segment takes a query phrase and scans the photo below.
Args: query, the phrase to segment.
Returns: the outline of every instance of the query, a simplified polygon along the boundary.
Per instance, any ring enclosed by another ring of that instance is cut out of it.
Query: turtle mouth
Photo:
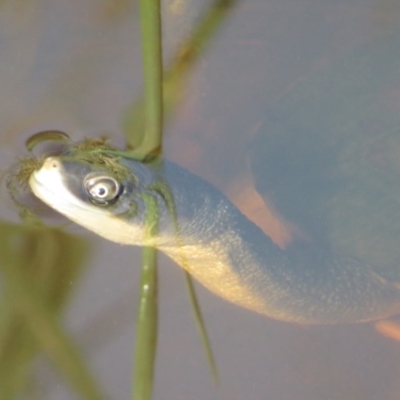
[[[29,180],[29,184],[35,196],[52,208],[69,217],[74,217],[77,212],[89,212],[93,214],[98,214],[103,215],[108,213],[105,209],[100,210],[90,203],[86,203],[75,196],[70,192],[65,184],[64,179],[65,172],[61,162],[57,157],[50,157],[45,160],[41,168],[32,173]]]

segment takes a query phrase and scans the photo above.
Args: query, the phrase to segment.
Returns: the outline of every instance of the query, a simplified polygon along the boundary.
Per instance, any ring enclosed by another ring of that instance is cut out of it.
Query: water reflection
[[[2,314],[0,337],[0,377],[2,398],[7,399],[17,398],[29,388],[35,392],[39,390],[40,385],[31,378],[31,367],[39,351],[44,351],[48,359],[58,367],[70,380],[75,389],[83,395],[93,398],[102,398],[98,388],[80,355],[73,341],[66,332],[59,319],[65,308],[76,282],[80,277],[83,264],[88,254],[87,244],[79,238],[67,234],[59,230],[36,225],[22,226],[1,222],[0,227],[0,262],[3,280],[2,300],[1,302]]]

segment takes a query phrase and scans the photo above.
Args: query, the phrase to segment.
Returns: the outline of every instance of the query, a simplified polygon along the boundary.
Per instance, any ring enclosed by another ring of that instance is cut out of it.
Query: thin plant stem
[[[163,76],[162,53],[161,26],[161,19],[160,0],[140,0],[141,25],[142,39],[142,50],[144,82],[144,134],[141,141],[137,145],[137,132],[130,131],[127,136],[127,144],[138,159],[142,159],[150,155],[159,155],[161,152],[162,136],[163,114],[163,103],[162,84]]]
[[[163,113],[163,94],[162,89],[163,70],[162,59],[161,16],[160,0],[140,0],[144,81],[144,100],[145,108],[144,112],[145,122],[144,136],[138,147],[132,151],[139,159],[143,159],[149,155],[161,155],[162,141]],[[133,379],[134,389],[132,393],[133,400],[150,400],[152,395],[157,338],[158,309],[157,286],[157,250],[153,247],[147,246],[143,248],[142,263],[142,270],[139,313],[136,341]],[[147,208],[146,223],[146,236],[150,237],[157,234],[158,226],[158,209],[153,198],[147,196],[145,200]],[[133,149],[133,139],[136,133],[131,131],[127,135],[127,147]]]
[[[137,324],[135,349],[134,370],[133,382],[134,386],[133,395],[133,400],[147,400],[151,399],[154,376],[154,369],[157,341],[158,313],[157,262],[157,250],[153,247],[147,246],[143,248],[142,257],[142,267],[140,287],[140,295],[139,314]]]
[[[189,36],[180,47],[171,61],[163,76],[163,95],[164,119],[168,120],[173,113],[177,105],[183,98],[185,80],[198,59],[205,53],[211,41],[217,34],[229,14],[236,4],[238,0],[216,0],[210,6]],[[145,93],[128,108],[124,124],[123,129],[127,137],[128,148],[133,149],[140,148],[140,143],[145,140],[143,137],[147,131],[144,125],[148,122],[143,117],[147,102]]]
[[[155,248],[151,246],[144,246],[142,256],[142,270],[140,286],[140,298],[135,351],[133,383],[134,381],[133,400],[149,400],[151,399],[154,376],[154,369],[157,340],[158,317],[157,258],[157,252]],[[159,209],[156,199],[150,195],[144,194],[143,198],[146,204],[146,228],[145,237],[149,241],[156,237],[158,232]]]
[[[213,354],[211,345],[202,313],[197,297],[193,281],[191,276],[189,272],[185,271],[185,278],[187,286],[190,301],[193,313],[195,318],[196,324],[200,337],[201,341],[206,353],[206,356],[214,382],[217,385],[219,381],[218,373],[216,363]]]

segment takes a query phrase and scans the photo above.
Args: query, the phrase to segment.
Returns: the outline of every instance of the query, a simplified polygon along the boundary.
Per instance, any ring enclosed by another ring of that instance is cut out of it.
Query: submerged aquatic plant
[[[63,151],[63,159],[68,160],[79,161],[88,163],[98,168],[104,167],[114,174],[119,178],[123,179],[129,172],[125,166],[118,162],[121,156],[122,152],[108,143],[108,138],[104,137],[98,138],[87,138],[74,144],[70,142],[68,147]],[[33,172],[41,167],[49,154],[44,154],[37,157],[29,156],[18,160],[8,178],[8,186],[12,185],[19,185],[24,189],[28,187],[29,178]],[[36,135],[43,135],[41,142],[48,140],[47,132],[40,132]],[[34,146],[29,149],[33,150]],[[39,144],[38,141],[35,145]]]

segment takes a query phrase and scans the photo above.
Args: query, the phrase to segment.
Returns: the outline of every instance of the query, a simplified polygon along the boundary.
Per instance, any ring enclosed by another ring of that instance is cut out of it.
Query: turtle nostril
[[[49,157],[44,161],[43,166],[43,168],[47,170],[53,170],[59,168],[60,164],[59,160],[57,158],[53,157]]]

